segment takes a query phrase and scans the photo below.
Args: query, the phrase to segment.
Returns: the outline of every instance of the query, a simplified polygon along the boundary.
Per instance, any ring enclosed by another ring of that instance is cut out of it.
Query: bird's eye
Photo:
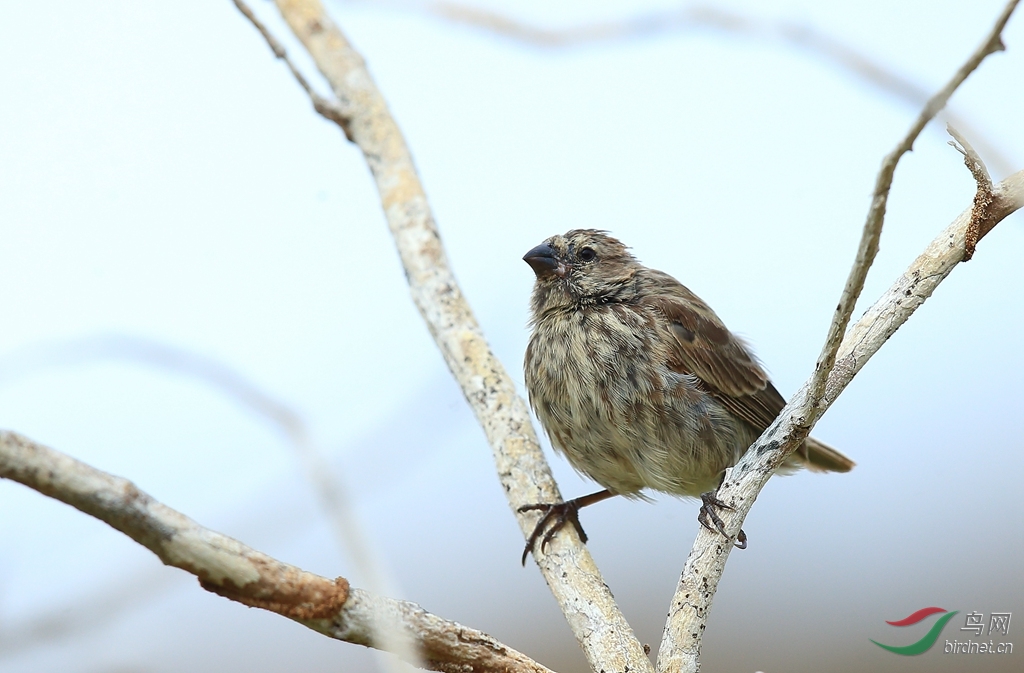
[[[592,248],[588,247],[583,247],[579,252],[578,256],[580,260],[584,262],[588,262],[592,261],[597,257],[596,253]]]

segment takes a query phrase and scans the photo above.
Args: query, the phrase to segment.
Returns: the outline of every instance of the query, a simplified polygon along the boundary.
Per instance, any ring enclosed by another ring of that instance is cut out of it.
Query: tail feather
[[[848,472],[855,466],[854,462],[837,450],[813,438],[807,438],[802,445],[790,456],[790,460],[795,459],[800,465],[813,471],[828,472]]]

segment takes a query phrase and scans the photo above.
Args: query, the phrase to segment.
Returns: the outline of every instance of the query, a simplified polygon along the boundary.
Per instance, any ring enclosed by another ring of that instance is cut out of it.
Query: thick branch
[[[163,562],[196,575],[205,589],[244,604],[278,613],[330,637],[371,647],[380,647],[373,636],[382,621],[399,625],[411,635],[419,651],[417,661],[436,671],[467,673],[551,673],[545,667],[483,633],[437,617],[412,604],[352,589],[344,578],[330,580],[276,560],[233,539],[210,530],[157,501],[125,479],[111,475],[10,431],[0,431],[0,478],[14,480],[102,520],[154,552]]]
[[[836,365],[828,378],[821,404],[822,412],[828,408],[867,362],[887,340],[933,292],[959,262],[964,261],[967,238],[976,212],[973,206],[966,210],[929,245],[907,270],[849,331],[839,349]],[[671,607],[658,658],[658,672],[697,671],[700,640],[717,586],[732,546],[724,537],[701,528],[686,562]],[[786,406],[778,418],[750,448],[726,478],[716,495],[735,510],[722,512],[728,534],[735,536],[758,494],[793,446],[806,434],[800,428],[802,408],[812,386],[809,380]],[[1020,171],[993,188],[990,208],[983,216],[988,224],[978,229],[981,237],[1009,215],[1024,206],[1024,171]]]
[[[281,432],[301,463],[341,548],[347,550],[370,591],[382,595],[396,595],[394,583],[377,560],[373,548],[352,511],[344,482],[334,471],[316,444],[302,415],[283,401],[263,390],[255,383],[225,364],[207,356],[145,338],[123,335],[100,335],[91,337],[33,345],[0,358],[0,382],[12,377],[23,376],[46,366],[65,365],[99,359],[124,359],[191,377],[219,391]],[[45,626],[32,632],[51,636],[76,624],[80,627],[94,623],[93,618],[67,619],[77,611],[63,606],[55,614],[36,621]],[[382,632],[395,641],[387,650],[409,646],[398,634],[389,631],[383,623]],[[144,592],[130,587],[123,595],[141,599]],[[128,606],[129,600],[111,601],[108,588],[103,595],[106,602]],[[22,636],[18,643],[19,647],[32,639]],[[409,648],[405,658],[414,658],[415,652]],[[95,606],[95,599],[88,598],[84,603]],[[53,628],[54,621],[62,623],[63,628]],[[13,636],[8,632],[6,640],[10,642]]]
[[[277,0],[277,7],[333,89],[342,120],[337,122],[362,151],[377,185],[383,208],[408,280],[412,297],[449,367],[480,422],[491,445],[500,479],[514,512],[523,504],[561,500],[560,495],[539,445],[525,402],[517,395],[513,381],[492,352],[448,264],[439,233],[405,141],[363,61],[325,11],[319,0]],[[546,549],[534,557],[593,669],[610,672],[653,672],[653,666],[613,599],[589,553],[569,527]],[[525,536],[532,530],[537,515],[515,513]]]

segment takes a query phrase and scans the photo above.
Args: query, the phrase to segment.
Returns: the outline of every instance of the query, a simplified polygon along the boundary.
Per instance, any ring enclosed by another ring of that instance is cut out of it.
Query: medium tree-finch
[[[573,230],[550,238],[523,256],[537,275],[531,302],[532,333],[525,357],[525,379],[531,404],[556,449],[565,455],[574,468],[599,483],[605,490],[564,503],[528,505],[520,509],[544,512],[525,548],[523,562],[539,538],[543,547],[561,527],[570,521],[587,541],[578,520],[579,508],[615,495],[637,498],[644,489],[703,499],[699,522],[724,534],[722,522],[715,508],[727,507],[712,494],[722,481],[725,469],[734,465],[750,445],[775,419],[786,403],[744,343],[730,332],[701,299],[668,274],[642,266],[619,240],[597,230]],[[847,472],[855,465],[846,456],[810,437],[782,464],[782,474],[804,467],[820,471]],[[735,544],[746,544],[742,530]]]

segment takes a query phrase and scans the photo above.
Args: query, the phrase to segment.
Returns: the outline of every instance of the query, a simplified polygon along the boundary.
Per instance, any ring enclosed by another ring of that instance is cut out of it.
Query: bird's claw
[[[701,493],[702,504],[698,517],[698,522],[708,530],[719,533],[728,539],[730,537],[725,530],[725,524],[716,510],[721,509],[732,510],[733,508],[717,498],[713,492]],[[741,528],[733,544],[740,549],[745,549],[747,545],[747,536]]]
[[[516,510],[521,513],[529,511],[542,511],[543,513],[526,542],[521,561],[524,566],[528,555],[534,550],[538,539],[540,539],[540,548],[543,552],[556,534],[568,523],[572,523],[581,541],[585,543],[588,537],[583,530],[578,517],[579,505],[574,499],[566,502],[556,503],[542,503],[523,505]]]

